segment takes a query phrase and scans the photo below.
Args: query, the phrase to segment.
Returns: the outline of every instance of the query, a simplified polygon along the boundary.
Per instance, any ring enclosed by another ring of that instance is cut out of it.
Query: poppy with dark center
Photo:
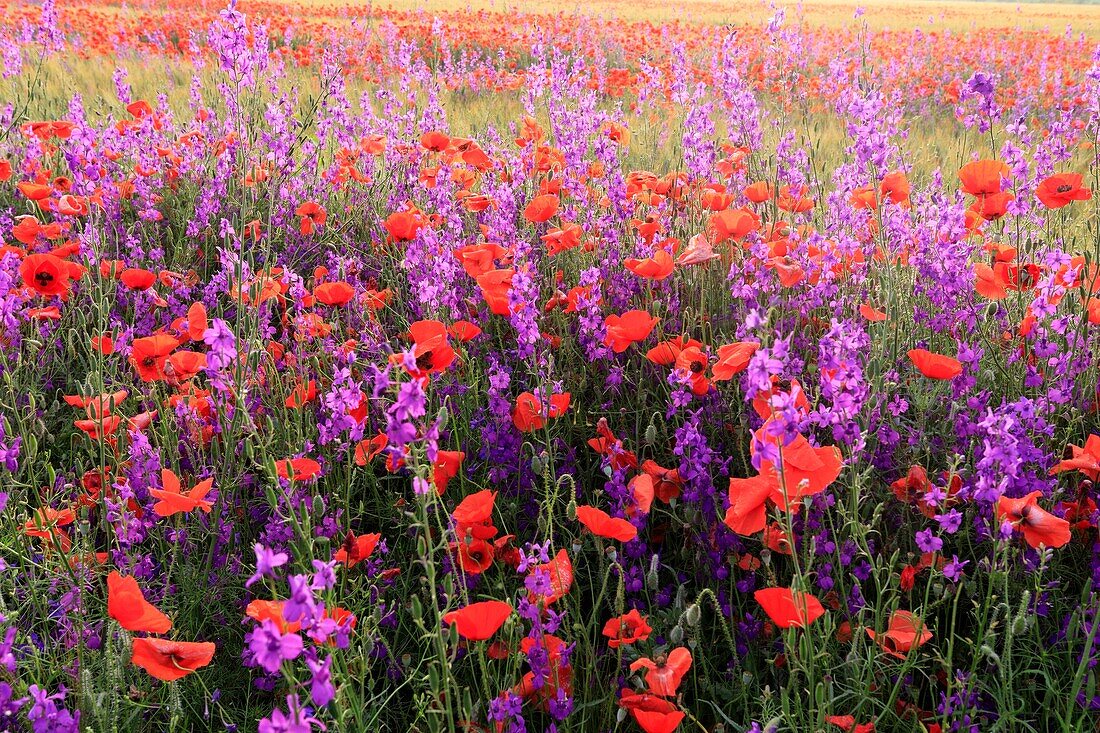
[[[1069,522],[1050,513],[1038,506],[1037,500],[1043,493],[1037,490],[1019,498],[999,497],[997,504],[997,515],[1000,520],[1008,522],[1021,531],[1027,544],[1033,548],[1043,547],[1058,548],[1068,543],[1072,536]]]
[[[646,669],[645,682],[650,693],[666,697],[674,697],[677,693],[682,680],[692,665],[692,655],[686,647],[676,647],[666,654],[660,654],[654,659],[642,657],[630,664],[630,671],[635,672],[641,669]]]
[[[709,361],[708,356],[698,347],[691,346],[680,351],[675,362],[675,369],[688,375],[692,391],[696,395],[704,395],[710,390],[710,382],[707,378],[706,372]]]
[[[327,212],[322,206],[313,201],[308,201],[298,206],[294,214],[300,218],[300,233],[304,236],[312,235],[316,229],[324,224],[327,218]]]
[[[292,481],[307,481],[319,475],[322,467],[317,461],[306,457],[287,459],[276,461],[277,474],[280,478]]]
[[[1053,175],[1043,180],[1037,188],[1036,195],[1044,206],[1051,209],[1057,209],[1065,206],[1075,201],[1085,201],[1091,199],[1092,191],[1082,186],[1083,176],[1078,173],[1063,173]]]
[[[381,538],[380,534],[374,533],[356,536],[352,532],[348,531],[340,548],[333,555],[333,561],[346,565],[349,569],[370,557]]]
[[[65,263],[62,259],[51,254],[32,254],[24,258],[20,265],[20,274],[24,284],[40,295],[48,297],[62,296],[68,293],[69,287],[69,270]]]
[[[166,379],[165,366],[170,355],[179,345],[178,340],[166,334],[158,334],[153,336],[138,338],[133,341],[130,358],[130,362],[137,371],[140,378],[145,382],[151,382],[162,381]]]
[[[459,565],[465,573],[473,575],[483,573],[491,567],[494,559],[495,551],[494,546],[485,540],[473,536],[460,538],[458,542],[451,543],[450,547],[457,557]]]
[[[1064,459],[1049,470],[1051,475],[1067,471],[1077,471],[1094,482],[1100,481],[1100,434],[1092,434],[1087,439],[1084,446],[1067,445]]]
[[[608,646],[613,649],[618,648],[622,645],[647,640],[652,631],[645,617],[643,617],[637,609],[633,609],[627,613],[608,620],[602,630],[602,635],[608,639]]]

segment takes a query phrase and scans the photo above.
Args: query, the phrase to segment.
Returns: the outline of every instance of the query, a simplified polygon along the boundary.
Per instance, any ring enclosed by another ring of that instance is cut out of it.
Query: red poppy
[[[1082,201],[1092,199],[1092,190],[1082,187],[1083,175],[1075,173],[1054,174],[1043,180],[1039,185],[1036,191],[1037,196],[1044,206],[1051,209],[1061,208],[1075,201]]]
[[[980,198],[1001,192],[1001,179],[1009,176],[1008,166],[1002,162],[994,160],[980,160],[968,163],[959,170],[959,177],[962,183],[962,190],[966,193]]]
[[[491,312],[496,315],[511,316],[511,305],[509,301],[509,293],[514,275],[514,269],[495,269],[477,276],[476,280],[483,297]]]
[[[456,533],[460,538],[470,534],[479,539],[489,539],[496,535],[497,531],[492,525],[492,516],[497,492],[487,489],[466,496],[458,505],[451,514],[456,526]]]
[[[469,574],[479,574],[489,569],[492,565],[495,553],[495,547],[485,540],[474,537],[463,537],[456,543],[451,543],[451,549],[456,553],[459,564],[463,571]]]
[[[624,267],[639,277],[655,280],[663,280],[672,274],[674,266],[673,258],[666,250],[658,248],[650,257],[643,259],[628,258],[624,262]]]
[[[199,341],[203,339],[208,326],[207,312],[205,307],[201,302],[196,302],[189,307],[187,313],[187,333],[191,340]]]
[[[1051,475],[1066,471],[1076,470],[1094,482],[1100,481],[1100,435],[1094,433],[1088,437],[1084,446],[1069,445],[1070,458],[1061,461],[1049,470]]]
[[[577,520],[594,534],[598,536],[623,542],[628,542],[636,538],[638,531],[636,527],[625,519],[612,517],[603,511],[591,506],[583,505],[576,507]]]
[[[153,677],[166,682],[174,681],[210,664],[215,652],[215,644],[211,642],[184,642],[153,638],[135,638],[132,643],[132,652],[131,663],[145,670]]]
[[[710,382],[705,375],[709,360],[707,355],[698,347],[689,347],[680,351],[675,362],[675,369],[687,375],[690,381],[693,394],[698,395],[705,395],[710,390]]]
[[[147,290],[153,286],[156,281],[156,274],[148,270],[137,268],[128,268],[123,270],[119,276],[120,280],[128,289],[142,291]]]
[[[667,505],[671,500],[679,497],[682,486],[682,481],[677,468],[668,469],[661,466],[652,460],[646,460],[640,468],[653,479],[655,496]]]
[[[460,320],[455,322],[448,327],[448,332],[452,337],[461,342],[468,342],[474,339],[482,333],[482,329],[472,322],[464,320]]]
[[[447,328],[442,322],[431,320],[421,320],[410,325],[409,332],[414,343],[414,354],[416,361],[416,368],[420,374],[429,374],[443,372],[453,363],[456,357],[456,353],[449,343]]]
[[[312,235],[316,229],[325,223],[327,216],[326,210],[316,202],[309,201],[299,205],[295,211],[295,215],[300,217],[300,233],[304,236]]]
[[[449,481],[457,475],[465,457],[465,453],[461,451],[451,451],[439,450],[433,466],[433,481],[437,494],[442,496],[446,490]]]
[[[670,366],[674,364],[681,351],[690,347],[702,348],[702,343],[694,339],[690,339],[685,335],[661,342],[646,352],[646,359],[660,366]]]
[[[558,197],[552,194],[543,194],[533,198],[524,211],[524,218],[528,221],[534,223],[542,223],[547,221],[558,213],[559,201]]]
[[[423,134],[420,141],[422,146],[429,151],[438,152],[446,150],[450,144],[451,140],[445,133],[437,131],[431,131]]]
[[[172,353],[168,358],[165,369],[165,373],[170,384],[178,386],[198,375],[207,366],[207,355],[203,353],[185,350]]]
[[[313,293],[315,298],[322,303],[329,306],[343,306],[350,302],[354,296],[354,290],[351,285],[345,282],[328,282],[315,287]]]
[[[632,609],[630,612],[608,620],[602,630],[602,635],[608,638],[608,647],[615,649],[624,644],[632,644],[639,641],[645,641],[653,630],[637,609]]]
[[[665,697],[674,697],[677,693],[680,683],[692,665],[692,655],[686,647],[678,647],[673,649],[666,655],[659,655],[656,660],[643,657],[633,662],[630,666],[630,670],[634,672],[640,669],[646,669],[645,681],[649,692]]]
[[[610,315],[604,320],[607,331],[604,341],[605,345],[610,347],[615,353],[622,353],[633,343],[645,340],[657,324],[659,319],[642,310],[632,310],[619,315]]]
[[[871,629],[865,629],[868,636],[879,644],[885,652],[900,659],[904,659],[911,650],[917,648],[930,640],[933,635],[920,618],[905,610],[897,610],[890,618],[887,631],[883,633],[877,633]]]
[[[268,620],[275,624],[281,634],[295,633],[301,630],[301,621],[288,622],[284,616],[285,601],[255,599],[246,606],[246,616],[260,622]]]
[[[307,481],[317,476],[321,470],[320,464],[315,460],[304,457],[288,459],[276,461],[277,475],[281,478],[293,481]]]
[[[950,380],[962,374],[962,365],[957,359],[923,349],[910,349],[908,355],[910,360],[925,377],[938,380]]]
[[[381,538],[380,534],[374,533],[355,536],[349,531],[342,545],[333,555],[333,560],[346,566],[350,569],[360,562],[370,557]]]
[[[397,242],[410,241],[415,238],[421,227],[425,226],[425,219],[422,213],[409,203],[404,209],[390,215],[384,222],[384,227],[392,239]]]
[[[129,359],[143,381],[148,382],[162,381],[166,379],[165,365],[171,352],[179,346],[178,340],[165,334],[159,334],[152,336],[135,339],[132,344],[131,353]]]
[[[997,517],[1010,523],[1021,531],[1028,545],[1036,549],[1040,545],[1052,548],[1058,548],[1068,543],[1072,537],[1069,522],[1038,507],[1037,500],[1041,495],[1041,491],[1033,491],[1023,497],[1014,499],[1002,496],[997,501]]]
[[[493,636],[501,627],[513,612],[512,606],[502,601],[491,600],[473,603],[461,609],[449,612],[443,616],[443,621],[456,627],[460,636],[465,639],[472,641],[484,641]]]
[[[864,319],[871,322],[880,322],[886,320],[888,316],[885,312],[880,311],[866,303],[862,303],[859,308],[859,312]]]
[[[832,715],[825,718],[827,722],[840,728],[847,733],[873,733],[875,729],[874,723],[857,724],[854,717],[849,715],[840,716]]]
[[[40,295],[48,297],[67,295],[69,287],[70,270],[62,259],[51,254],[32,254],[24,258],[20,265],[20,274],[25,285]]]
[[[116,571],[112,571],[107,577],[108,593],[107,607],[109,616],[119,623],[121,627],[129,631],[161,634],[170,630],[172,626],[170,619],[146,600],[134,577],[123,577]]]
[[[759,342],[748,341],[719,346],[717,353],[718,360],[712,369],[713,381],[728,381],[735,375],[747,369],[752,357],[759,348]]]
[[[684,713],[678,710],[672,702],[660,696],[648,693],[638,693],[629,689],[622,689],[619,703],[619,707],[629,711],[635,721],[645,733],[673,733],[685,717]]]
[[[795,591],[789,588],[768,588],[755,591],[754,597],[778,628],[786,629],[791,627],[805,628],[824,615],[824,609],[819,600],[811,594]]]
[[[512,415],[513,423],[518,430],[525,433],[540,429],[545,426],[547,418],[557,418],[564,414],[568,409],[571,397],[570,393],[555,394],[550,396],[549,407],[545,409],[540,399],[530,392],[525,392],[518,396]]]
[[[705,233],[707,242],[714,245],[720,244],[730,239],[741,240],[751,233],[759,229],[761,221],[759,215],[747,208],[731,209],[712,214],[709,219],[707,229]]]
[[[211,478],[201,481],[185,493],[182,492],[179,478],[169,469],[161,469],[162,489],[150,489],[149,494],[159,500],[153,507],[154,513],[161,517],[169,517],[179,513],[188,513],[197,509],[209,514],[212,509],[213,503],[204,499],[212,487],[213,479]]]
[[[317,397],[318,389],[316,380],[310,380],[306,383],[298,382],[284,401],[285,408],[293,409],[298,409],[311,402]]]
[[[566,551],[562,549],[548,562],[535,566],[531,572],[545,573],[549,576],[550,588],[550,594],[533,597],[532,602],[542,601],[545,606],[549,606],[569,593],[574,579],[574,573],[571,561]]]

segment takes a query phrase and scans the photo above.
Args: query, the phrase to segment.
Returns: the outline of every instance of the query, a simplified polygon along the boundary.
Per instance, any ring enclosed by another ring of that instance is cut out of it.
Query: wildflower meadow
[[[1100,730],[1100,538],[1100,7],[1094,5],[818,0],[804,6],[766,0],[566,4],[394,0],[389,6],[307,0],[0,0],[0,732],[160,731],[478,733],[1093,733]]]

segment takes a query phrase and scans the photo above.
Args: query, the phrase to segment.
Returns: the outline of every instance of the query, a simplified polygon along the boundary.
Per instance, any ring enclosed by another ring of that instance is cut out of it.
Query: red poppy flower
[[[625,644],[632,644],[639,641],[645,641],[653,630],[637,609],[632,609],[630,612],[608,620],[602,630],[602,635],[608,638],[608,646],[613,649]]]
[[[682,350],[693,347],[702,348],[702,343],[685,335],[661,342],[646,352],[646,359],[660,366],[672,366]]]
[[[318,301],[329,306],[343,306],[350,302],[354,296],[354,290],[351,285],[345,282],[329,282],[321,284],[314,288],[313,294]]]
[[[121,627],[129,631],[161,634],[170,630],[172,626],[170,619],[146,600],[134,577],[123,577],[116,571],[112,571],[107,577],[108,593],[107,607],[109,616],[119,623]]]
[[[654,280],[663,280],[672,274],[674,266],[673,258],[666,250],[657,248],[651,256],[645,259],[628,258],[624,261],[624,265],[629,271],[642,278]]]
[[[211,478],[201,481],[185,493],[182,492],[179,478],[169,469],[161,469],[162,489],[150,489],[149,494],[159,500],[153,507],[154,513],[161,517],[169,517],[179,513],[188,513],[197,509],[209,514],[212,509],[213,503],[204,499],[212,487],[213,479]]]
[[[211,642],[184,642],[153,638],[135,638],[132,643],[132,652],[131,663],[145,670],[153,677],[166,682],[174,681],[210,664],[215,652],[215,644]]]
[[[421,136],[421,146],[430,151],[439,152],[446,150],[450,144],[451,140],[445,133],[437,131],[430,131]]]
[[[646,669],[645,682],[650,693],[666,697],[674,697],[677,693],[680,683],[692,665],[692,655],[686,647],[677,647],[665,655],[660,655],[654,660],[644,657],[633,662],[629,667],[632,672],[642,669]]]
[[[1068,543],[1072,537],[1069,522],[1038,507],[1037,500],[1041,495],[1041,491],[1033,491],[1025,496],[1015,499],[1002,496],[997,501],[997,517],[1020,529],[1028,545],[1036,549],[1040,545],[1052,548],[1058,548]]]
[[[950,380],[962,373],[962,365],[957,359],[923,349],[913,349],[908,352],[909,358],[921,373],[927,378],[939,380]]]
[[[613,518],[603,511],[591,506],[582,505],[576,507],[577,519],[594,534],[598,536],[623,542],[628,542],[636,538],[638,531],[636,527],[627,520],[620,518]]]
[[[629,689],[622,689],[619,706],[629,712],[644,733],[673,733],[685,717],[683,712],[679,711],[673,703],[663,697],[648,693],[638,693]]]
[[[652,460],[646,460],[640,468],[653,479],[655,496],[667,505],[671,500],[679,497],[682,486],[682,481],[677,468],[668,469],[661,466]]]
[[[1088,437],[1084,446],[1068,445],[1071,457],[1060,462],[1050,469],[1051,475],[1066,471],[1076,470],[1094,482],[1100,481],[1100,435],[1093,434]]]
[[[752,357],[759,348],[759,342],[746,341],[720,346],[717,352],[718,360],[712,369],[713,381],[728,381],[735,375],[747,369]]]
[[[871,322],[880,322],[887,319],[887,314],[876,309],[867,303],[862,303],[859,308],[859,312],[864,319]]]
[[[187,313],[187,333],[190,339],[201,342],[208,327],[207,311],[204,305],[199,302],[195,302],[189,307]]]
[[[875,729],[874,723],[857,724],[854,717],[849,715],[839,716],[834,715],[826,717],[825,721],[840,728],[847,733],[873,733]]]
[[[317,397],[318,389],[316,380],[310,380],[304,384],[300,382],[296,384],[284,401],[284,405],[290,409],[298,409],[311,402]]]
[[[1054,174],[1043,180],[1039,185],[1036,191],[1037,196],[1044,206],[1051,209],[1061,208],[1075,201],[1082,201],[1092,199],[1092,190],[1082,187],[1083,175],[1075,173]]]
[[[885,652],[900,659],[904,659],[911,650],[917,648],[930,640],[933,635],[920,618],[905,610],[900,610],[893,613],[889,621],[888,630],[884,633],[877,633],[871,629],[866,629],[868,636],[879,644]]]
[[[143,381],[148,382],[162,381],[166,379],[165,365],[171,352],[179,346],[179,342],[174,338],[165,334],[158,334],[153,336],[135,339],[132,344],[131,353],[129,359]]]
[[[759,229],[761,221],[759,215],[747,208],[724,210],[711,215],[708,221],[708,226],[705,233],[707,243],[715,245],[720,244],[730,239],[737,240],[743,239],[749,234]]]
[[[300,233],[304,236],[312,235],[317,228],[325,223],[327,216],[326,210],[316,202],[309,201],[299,205],[295,211],[295,215],[300,217]]]
[[[531,573],[545,573],[549,576],[550,586],[550,594],[532,597],[532,602],[542,601],[545,606],[549,606],[569,593],[573,584],[574,574],[572,563],[566,551],[562,548],[549,562],[538,565],[531,569]]]
[[[70,270],[62,259],[51,254],[32,254],[24,258],[20,265],[20,274],[25,285],[40,295],[48,297],[67,295],[69,287],[68,283]]]
[[[452,550],[456,553],[459,564],[463,571],[472,575],[479,574],[489,569],[492,565],[495,553],[495,547],[485,540],[474,537],[462,537],[459,541],[450,545]]]
[[[680,351],[675,362],[675,369],[682,373],[687,374],[690,381],[692,392],[696,395],[704,395],[710,390],[710,382],[705,375],[709,360],[706,354],[698,347],[689,347]]]
[[[246,606],[246,616],[260,622],[268,620],[275,624],[281,634],[295,633],[301,630],[301,621],[288,622],[283,615],[286,601],[274,600],[255,599]]]
[[[315,460],[304,457],[288,459],[276,461],[277,474],[281,478],[293,481],[307,481],[317,476],[321,470],[320,464]]]
[[[959,177],[962,183],[962,190],[966,193],[980,198],[1001,192],[1001,179],[1009,176],[1008,166],[1002,162],[994,160],[980,160],[968,163],[959,170]]]
[[[148,290],[156,281],[156,274],[148,270],[137,268],[127,268],[121,272],[119,279],[128,289],[141,291]]]
[[[473,603],[461,609],[449,612],[443,616],[443,621],[456,627],[460,636],[465,639],[472,641],[484,641],[493,636],[501,627],[513,612],[512,606],[502,601],[491,600]]]
[[[659,319],[642,310],[632,310],[620,315],[610,315],[604,320],[607,332],[603,343],[608,346],[616,353],[622,353],[633,343],[645,340],[657,324]]]
[[[533,198],[524,211],[524,218],[531,223],[542,223],[547,221],[558,213],[559,201],[558,197],[552,194],[543,194]]]
[[[530,392],[525,392],[518,396],[512,415],[513,423],[518,430],[525,433],[540,429],[545,426],[547,418],[557,418],[564,414],[568,409],[571,397],[570,393],[555,394],[550,397],[548,409],[544,411],[544,407],[540,399]]]
[[[468,342],[474,339],[482,333],[482,329],[472,322],[464,320],[459,320],[452,324],[448,328],[448,332],[452,337],[461,342]]]
[[[456,534],[461,538],[469,534],[479,539],[487,540],[496,535],[497,531],[492,525],[492,514],[497,492],[487,489],[465,496],[451,514],[456,526]]]
[[[350,569],[360,562],[370,557],[381,538],[380,534],[374,533],[355,536],[349,531],[341,547],[333,554],[333,560],[339,563],[344,564]]]
[[[415,238],[420,229],[426,223],[423,214],[411,204],[407,204],[404,209],[390,215],[384,222],[384,227],[392,239],[397,242],[410,241]]]
[[[446,490],[449,481],[457,475],[465,457],[465,453],[461,451],[452,451],[438,450],[436,460],[433,464],[433,481],[437,494],[442,496]]]
[[[447,328],[442,322],[431,320],[421,320],[410,325],[409,332],[414,343],[414,352],[417,370],[422,374],[440,373],[446,369],[455,361],[456,353],[449,343]]]
[[[495,269],[477,276],[476,280],[483,297],[491,312],[496,315],[511,316],[511,307],[508,297],[515,271],[511,269]]]
[[[809,593],[796,592],[789,588],[768,588],[755,591],[754,597],[778,628],[786,629],[791,627],[805,628],[824,615],[824,609],[819,600]]]

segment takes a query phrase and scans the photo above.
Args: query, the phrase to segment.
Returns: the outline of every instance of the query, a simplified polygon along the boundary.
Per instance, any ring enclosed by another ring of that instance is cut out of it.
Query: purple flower
[[[293,660],[301,654],[303,649],[303,642],[300,636],[295,633],[282,634],[274,622],[266,618],[261,624],[248,635],[248,641],[249,647],[259,665],[266,671],[273,674],[279,671],[283,661]]]
[[[246,587],[250,587],[264,577],[274,577],[274,570],[285,565],[289,559],[288,555],[283,552],[275,552],[259,543],[255,543],[254,548],[256,556],[256,571],[246,582]]]

